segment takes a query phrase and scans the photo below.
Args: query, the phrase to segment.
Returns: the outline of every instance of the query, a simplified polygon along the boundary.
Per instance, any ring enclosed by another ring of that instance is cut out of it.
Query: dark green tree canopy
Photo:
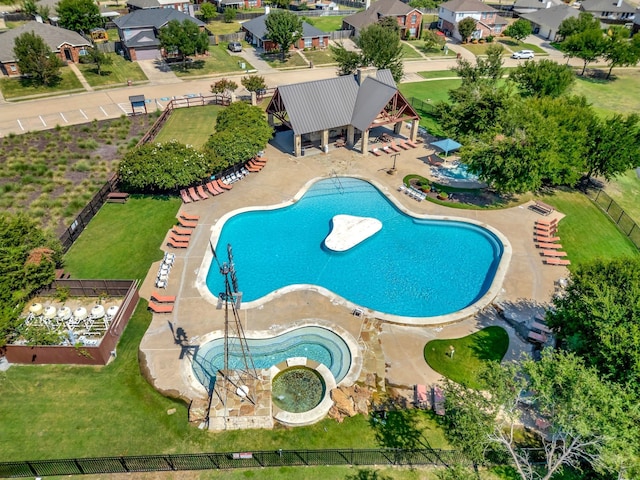
[[[118,167],[118,173],[124,187],[129,191],[150,193],[169,192],[191,185],[211,175],[211,164],[205,155],[190,147],[174,140],[163,144],[149,143],[133,149],[127,152]]]
[[[471,17],[466,17],[460,21],[457,26],[459,32],[462,38],[462,40],[466,42],[476,29],[476,21]]]
[[[356,40],[356,44],[361,50],[360,66],[373,66],[379,69],[389,69],[395,81],[399,82],[403,75],[402,50],[402,46],[399,31],[394,28],[388,27],[378,23],[370,25],[362,29],[359,36]]]
[[[264,91],[267,87],[265,80],[263,76],[255,75],[250,75],[252,76],[242,77],[241,84],[250,92],[260,92]]]
[[[212,3],[204,2],[200,5],[200,9],[199,13],[203,22],[207,23],[217,17],[218,13],[216,7]]]
[[[422,39],[425,41],[424,46],[427,51],[434,51],[441,50],[446,43],[446,39],[442,36],[437,34],[435,30],[426,30],[423,32]]]
[[[107,54],[102,52],[96,47],[89,49],[88,57],[91,62],[96,66],[96,70],[98,75],[103,75],[102,67],[114,64],[113,63],[113,59]],[[110,72],[106,72],[107,74]]]
[[[50,86],[58,82],[60,78],[60,70],[62,63],[58,57],[53,53],[41,37],[32,32],[25,32],[16,38],[14,42],[14,54],[17,60],[18,67],[22,75],[32,77],[38,84]]]
[[[583,32],[587,30],[600,30],[600,21],[590,13],[581,11],[578,17],[570,17],[562,21],[558,30],[558,35],[565,39],[572,35]]]
[[[618,67],[626,67],[636,65],[640,60],[640,34],[636,34],[633,39],[629,40],[629,30],[624,27],[617,26],[609,29],[606,39],[607,44],[605,50],[604,55],[610,67],[606,78],[610,78],[613,68]]]
[[[183,68],[186,68],[186,64],[188,56],[205,52],[208,47],[208,36],[206,31],[200,31],[200,28],[194,22],[187,20],[182,21],[176,20],[170,20],[168,24],[159,30],[159,35],[160,43],[167,53],[176,53],[182,58],[183,64]]]
[[[268,14],[265,22],[267,30],[267,35],[269,39],[277,44],[280,51],[282,60],[284,60],[286,54],[289,50],[291,46],[295,44],[301,37],[303,27],[301,18],[288,10],[278,10]]]
[[[348,75],[355,74],[357,70],[361,65],[361,57],[358,52],[347,50],[341,42],[336,42],[336,45],[330,45],[329,48],[335,61],[338,63],[339,67],[338,75]]]
[[[570,58],[578,58],[583,60],[583,67],[581,75],[584,75],[587,65],[593,62],[606,52],[607,46],[607,41],[603,32],[599,29],[589,29],[572,35],[566,38],[562,43],[564,54]]]
[[[103,26],[104,22],[102,18],[97,4],[92,0],[60,0],[57,6],[56,11],[59,18],[59,24],[64,28],[78,32],[83,32],[87,34],[94,28]]]
[[[237,8],[228,7],[224,9],[223,14],[223,18],[225,23],[232,23],[235,19],[237,15]]]
[[[518,41],[522,41],[532,33],[532,28],[531,24],[528,20],[522,19],[518,19],[508,27],[504,30],[503,34],[507,36],[511,37]]]
[[[575,80],[575,76],[570,66],[566,65],[561,65],[549,59],[544,59],[537,61],[532,61],[528,60],[511,71],[509,79],[518,85],[518,90],[525,96],[546,96],[557,97],[565,93]]]
[[[486,52],[486,58],[477,57],[474,65],[466,59],[458,59],[456,67],[451,68],[457,75],[461,77],[463,85],[472,84],[476,85],[480,83],[495,85],[502,76],[503,72],[503,59],[504,49],[501,45],[495,44],[487,47]]]

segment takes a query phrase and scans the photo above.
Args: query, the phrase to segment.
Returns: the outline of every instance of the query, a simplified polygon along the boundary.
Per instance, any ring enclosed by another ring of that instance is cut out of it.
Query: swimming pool
[[[249,337],[247,341],[254,364],[257,369],[267,369],[289,358],[296,357],[305,357],[323,364],[329,369],[338,383],[348,374],[352,361],[350,349],[343,338],[329,329],[317,326],[304,326],[292,330],[281,335],[258,339]],[[201,345],[192,362],[193,372],[200,383],[207,389],[211,380],[215,381],[215,373],[224,366],[224,338],[217,338]],[[231,369],[236,369],[242,366],[242,358],[230,356],[229,363]]]
[[[437,167],[437,174],[442,177],[452,180],[474,181],[478,181],[478,177],[468,171],[468,167],[466,164],[458,162],[450,162]]]
[[[402,212],[369,182],[354,178],[344,177],[316,181],[298,201],[286,207],[248,211],[228,217],[214,243],[223,258],[227,243],[232,245],[240,289],[243,293],[243,302],[252,302],[284,288],[316,286],[338,295],[349,302],[386,314],[405,317],[434,317],[458,311],[476,303],[490,288],[503,254],[503,243],[493,232],[472,223],[458,221],[418,219]],[[382,222],[382,230],[344,253],[326,249],[323,242],[331,230],[333,216],[338,214],[371,217]],[[215,298],[223,289],[223,280],[217,267],[209,265],[205,284]]]

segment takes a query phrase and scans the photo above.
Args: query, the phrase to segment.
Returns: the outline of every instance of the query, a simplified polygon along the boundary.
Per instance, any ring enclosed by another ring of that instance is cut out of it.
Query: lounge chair
[[[253,157],[250,161],[254,162],[252,163],[262,164],[264,164],[263,165],[267,163],[267,159],[266,159],[262,157]]]
[[[441,158],[435,154],[432,154],[427,156],[427,161],[429,165],[437,167],[441,166],[443,162],[442,158]]]
[[[179,218],[179,222],[182,227],[189,228],[194,228],[196,227],[198,223],[196,222],[186,220],[181,218],[180,220]]]
[[[390,148],[389,144],[383,144],[381,148],[382,151],[388,154],[392,152],[391,148]]]
[[[417,148],[418,146],[417,144],[409,139],[405,140],[406,141],[404,142],[412,148]]]
[[[181,228],[175,225],[171,231],[177,235],[187,236],[192,234],[193,230],[189,228]],[[169,260],[168,259],[165,255],[165,261]],[[173,259],[170,260],[173,261]]]
[[[555,225],[557,222],[557,218],[552,218],[554,219],[540,219],[535,221],[535,223],[536,225],[547,226]]]
[[[381,156],[382,154],[382,153],[379,148],[376,147],[372,149],[371,152],[372,153],[376,156]]]
[[[207,188],[212,195],[218,195],[222,193],[226,190],[222,190],[217,184],[212,181],[211,181],[206,184]]]
[[[563,266],[567,266],[571,264],[570,260],[552,257],[548,258],[544,258],[543,260],[545,264],[552,265]]]
[[[167,245],[173,248],[188,248],[189,244],[188,242],[178,242],[172,240],[172,239],[168,239],[170,240],[167,240]]]
[[[535,246],[537,246],[537,248],[549,249],[553,250],[554,249],[561,249],[564,247],[560,244],[554,243],[539,243]]]
[[[195,215],[189,214],[185,212],[183,212],[179,214],[180,217],[190,221],[197,221],[201,218],[200,217],[199,215]]]
[[[246,164],[256,167],[264,168],[265,165],[266,167],[266,162],[263,162],[257,161],[254,159],[250,159]]]
[[[533,332],[534,331],[529,331],[527,338],[535,343],[538,343],[543,344],[547,342],[547,336],[541,333]]]
[[[428,402],[427,389],[426,385],[415,384],[415,405],[419,407],[423,407],[427,406]]]
[[[247,170],[253,173],[257,173],[261,171],[263,167],[258,167],[247,164],[246,165]]]
[[[553,231],[557,230],[557,224],[545,225],[537,224],[536,222],[535,227],[537,230],[548,231]]]
[[[409,150],[411,147],[406,144],[404,140],[400,140],[396,142],[396,145],[402,149],[407,150]]]
[[[188,243],[190,240],[190,236],[178,236],[173,232],[169,232],[169,234],[168,238],[174,242],[184,242]]]
[[[534,240],[538,242],[549,243],[560,241],[560,237],[556,236],[544,235],[537,234],[539,235],[534,236]]]
[[[388,145],[390,149],[396,152],[401,152],[402,150],[394,143],[396,142],[390,142]]]
[[[556,228],[551,229],[547,229],[535,228],[534,233],[536,235],[541,235],[554,236],[557,232]]]
[[[445,401],[444,394],[441,388],[435,385],[432,389],[432,394],[433,398],[432,403],[433,409],[436,415],[442,416],[445,415],[445,411],[444,406]]]
[[[148,308],[155,313],[171,313],[173,310],[174,306],[172,305],[161,305],[157,304],[152,301],[151,300],[148,304]]]
[[[205,191],[203,186],[202,185],[198,185],[196,188],[197,194],[204,200],[209,198],[209,196]]]
[[[151,299],[156,302],[161,303],[174,303],[176,300],[176,296],[162,295],[158,294],[157,292],[153,292],[151,295]]]
[[[185,189],[180,190],[180,192],[182,199],[184,204],[190,203],[193,201],[189,196],[189,195]]]
[[[194,201],[198,201],[202,199],[201,198],[196,192],[194,187],[189,187],[188,190],[189,195]]]
[[[534,321],[531,326],[532,330],[536,330],[543,334],[548,334],[552,333],[551,329],[550,329],[545,325],[541,323]]]
[[[233,185],[224,183],[221,179],[217,179],[214,183],[217,183],[218,187],[219,187],[224,190],[229,190],[233,188]]]
[[[567,256],[567,253],[562,251],[552,250],[542,250],[540,254],[546,257],[563,257]]]

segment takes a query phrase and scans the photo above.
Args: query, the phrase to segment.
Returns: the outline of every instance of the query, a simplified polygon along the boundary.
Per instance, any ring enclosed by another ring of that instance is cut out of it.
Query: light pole
[[[388,169],[388,173],[392,175],[396,173],[396,159],[399,154],[400,153],[396,153],[391,155],[392,159],[393,157],[393,165],[391,169],[389,171]]]

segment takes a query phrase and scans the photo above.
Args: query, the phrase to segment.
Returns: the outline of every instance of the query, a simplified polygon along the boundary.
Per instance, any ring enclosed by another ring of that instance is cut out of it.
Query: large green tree
[[[241,84],[250,92],[256,92],[256,94],[260,94],[260,93],[265,91],[267,87],[266,82],[263,76],[255,75],[244,77],[241,78]]]
[[[268,14],[265,22],[267,30],[267,37],[272,41],[276,43],[281,53],[281,58],[284,62],[285,57],[291,46],[295,44],[302,36],[303,23],[301,18],[288,10],[278,10]]]
[[[603,56],[607,61],[610,67],[607,74],[607,79],[610,78],[613,68],[618,67],[627,67],[636,65],[640,60],[640,34],[636,34],[631,41],[629,38],[629,30],[624,27],[619,26],[611,28],[608,32],[605,51]]]
[[[562,21],[558,29],[557,34],[564,39],[568,38],[569,36],[589,30],[600,30],[600,21],[590,13],[581,11],[578,17],[569,17]]]
[[[92,0],[60,0],[56,7],[56,11],[59,18],[58,23],[64,28],[88,35],[92,28],[101,27],[104,23],[100,13],[98,5]]]
[[[218,94],[230,97],[232,92],[238,89],[238,85],[234,81],[226,79],[227,78],[222,78],[211,85],[211,93]]]
[[[496,85],[501,78],[504,70],[502,69],[503,61],[504,48],[498,44],[488,45],[486,52],[486,57],[477,57],[474,64],[463,58],[458,59],[456,65],[452,69],[462,80],[462,85],[485,83],[485,84]]]
[[[216,18],[218,14],[217,10],[214,4],[207,2],[203,2],[200,6],[199,14],[203,21],[207,23]]]
[[[458,21],[457,28],[459,33],[461,37],[463,42],[466,42],[476,29],[476,21],[471,17],[466,17],[459,22]]]
[[[18,67],[22,75],[31,77],[36,83],[49,86],[54,84],[60,80],[60,70],[62,63],[59,58],[55,55],[41,37],[32,32],[26,32],[18,36],[14,41],[14,54],[17,60]]]
[[[104,73],[102,69],[104,66],[108,66],[113,64],[113,58],[107,54],[102,52],[95,46],[90,49],[88,55],[88,59],[96,66],[96,70],[98,75],[102,75]],[[106,72],[107,74],[110,72]]]
[[[606,52],[607,48],[607,41],[602,31],[599,28],[586,30],[582,32],[574,34],[566,38],[562,43],[563,50],[566,56],[570,58],[580,58],[583,62],[583,68],[580,75],[584,75],[587,65],[593,62]]]
[[[392,27],[377,23],[362,29],[359,36],[356,40],[356,44],[361,50],[361,66],[373,66],[379,69],[389,69],[395,81],[399,82],[403,75],[402,50],[402,44],[398,30]]]
[[[549,59],[543,59],[539,61],[532,61],[528,60],[514,68],[509,75],[509,79],[516,83],[521,94],[525,96],[546,96],[557,97],[565,93],[575,80],[575,76],[570,66],[566,65],[561,65]]]
[[[518,19],[504,30],[503,34],[507,36],[511,37],[520,42],[533,33],[531,24],[528,20],[522,19]]]
[[[207,177],[211,174],[211,164],[207,156],[191,147],[174,140],[163,144],[149,143],[135,148],[127,152],[120,163],[118,169],[119,177],[127,191],[153,193],[174,191],[178,189],[192,184]]]
[[[201,31],[197,24],[188,20],[181,21],[177,20],[170,20],[168,24],[159,30],[159,39],[162,46],[167,53],[176,53],[181,57],[183,70],[186,68],[188,56],[205,52],[208,47],[208,36],[205,30]]]
[[[334,60],[338,63],[338,75],[348,75],[355,74],[357,70],[361,65],[361,57],[358,52],[346,49],[342,42],[336,42],[335,45],[329,45],[329,48]]]

